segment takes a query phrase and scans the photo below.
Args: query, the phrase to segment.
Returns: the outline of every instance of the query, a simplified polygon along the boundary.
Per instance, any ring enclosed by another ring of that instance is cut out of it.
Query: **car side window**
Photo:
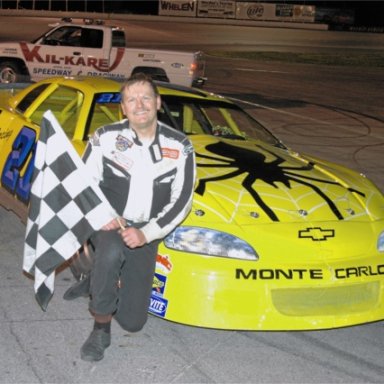
[[[163,103],[162,107],[158,113],[159,120],[177,129],[182,131],[187,134],[202,134],[204,131],[201,122],[201,118],[196,115],[198,115],[197,110],[192,104],[179,102],[172,100],[173,101],[168,100]]]
[[[82,28],[74,26],[64,26],[55,30],[50,34],[44,38],[42,44],[47,45],[73,46],[80,46],[82,38]]]
[[[125,42],[125,35],[123,31],[121,30],[112,30],[112,47],[125,47],[126,43]]]
[[[111,124],[116,122],[122,119],[122,116],[120,104],[121,97],[119,91],[114,93],[105,93],[95,94],[95,96],[89,113],[85,131],[84,130],[83,140],[87,140],[89,136],[93,134],[96,129],[102,126]]]
[[[83,28],[82,31],[81,41],[81,45],[82,47],[93,48],[102,48],[103,46],[103,38],[104,34],[102,30],[97,29]]]
[[[67,136],[71,139],[74,135],[83,102],[84,96],[81,92],[75,89],[64,87],[59,87],[46,98],[30,116],[30,119],[36,124],[40,125],[43,115],[47,110],[51,110],[57,119]]]
[[[177,112],[175,112],[173,108],[171,110],[169,105],[163,103],[157,114],[158,120],[176,129],[181,130],[182,130],[182,126],[180,125]]]
[[[49,85],[48,82],[47,84],[43,84],[35,88],[24,97],[19,103],[16,108],[19,112],[24,113],[29,107],[36,99]]]

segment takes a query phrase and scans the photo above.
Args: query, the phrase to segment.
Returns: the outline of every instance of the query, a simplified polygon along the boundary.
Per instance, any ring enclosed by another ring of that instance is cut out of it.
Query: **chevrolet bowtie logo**
[[[326,238],[334,237],[336,232],[332,229],[323,229],[319,227],[314,227],[312,228],[308,228],[304,230],[300,230],[299,233],[299,238],[308,238],[313,240],[311,241],[324,241],[328,239]]]

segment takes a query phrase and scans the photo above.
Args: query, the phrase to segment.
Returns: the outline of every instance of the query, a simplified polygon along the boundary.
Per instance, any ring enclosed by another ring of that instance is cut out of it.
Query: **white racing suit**
[[[127,120],[99,128],[90,140],[83,158],[89,172],[98,184],[112,206],[120,216],[127,220],[128,224],[140,228],[147,240],[146,246],[133,249],[126,247],[117,231],[99,231],[91,239],[95,247],[95,261],[91,272],[90,303],[90,310],[97,314],[114,314],[116,319],[124,329],[134,332],[140,330],[146,322],[158,246],[159,242],[183,220],[191,209],[195,176],[195,155],[189,139],[182,133],[159,122],[157,126],[155,139],[150,143],[142,143],[129,125]]]

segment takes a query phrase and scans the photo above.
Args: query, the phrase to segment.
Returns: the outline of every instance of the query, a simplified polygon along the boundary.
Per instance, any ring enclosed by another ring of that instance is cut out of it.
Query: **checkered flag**
[[[98,230],[104,225],[118,216],[104,196],[99,187],[89,176],[85,169],[85,165],[68,139],[51,111],[47,111],[43,117],[36,152],[28,218],[26,230],[23,266],[23,270],[35,277],[34,287],[36,298],[41,308],[45,311],[54,291],[55,269],[72,257],[82,244],[86,242],[94,231]]]

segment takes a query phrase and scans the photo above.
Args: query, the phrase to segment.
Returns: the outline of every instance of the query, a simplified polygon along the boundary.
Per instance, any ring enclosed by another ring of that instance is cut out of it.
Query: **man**
[[[195,175],[195,160],[192,144],[183,133],[157,121],[157,111],[161,105],[161,100],[156,87],[150,78],[143,74],[138,74],[127,80],[121,88],[121,107],[126,119],[114,124],[102,127],[97,130],[86,147],[84,158],[87,168],[113,207],[120,216],[105,226],[91,237],[91,241],[95,249],[94,260],[90,275],[89,286],[82,284],[90,293],[89,309],[94,318],[93,330],[81,349],[81,359],[88,361],[98,361],[104,357],[104,351],[111,343],[111,319],[115,319],[123,329],[132,332],[140,331],[147,320],[158,246],[161,240],[177,226],[186,216],[191,208]],[[85,292],[76,292],[77,296]]]

